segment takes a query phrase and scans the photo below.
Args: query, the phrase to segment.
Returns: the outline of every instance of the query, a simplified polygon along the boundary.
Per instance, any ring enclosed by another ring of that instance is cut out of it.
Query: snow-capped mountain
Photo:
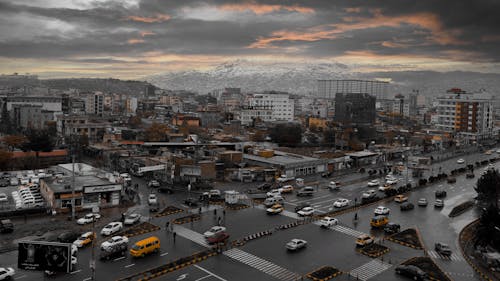
[[[202,94],[207,93],[215,89],[219,89],[227,87],[236,87],[240,88],[245,92],[254,92],[270,90],[283,91],[298,94],[308,94],[316,89],[316,79],[343,79],[351,77],[353,75],[347,65],[333,62],[329,63],[271,63],[253,62],[245,60],[237,60],[224,63],[206,71],[199,71],[195,70],[165,73],[147,77],[146,80],[164,89],[177,90],[185,90],[194,91]]]

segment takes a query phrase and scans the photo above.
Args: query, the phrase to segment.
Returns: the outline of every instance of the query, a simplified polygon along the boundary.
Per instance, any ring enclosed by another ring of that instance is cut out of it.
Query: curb
[[[470,258],[465,252],[462,246],[462,243],[460,243],[464,230],[469,227],[475,224],[477,224],[479,223],[479,219],[473,221],[467,225],[460,231],[459,236],[459,244],[462,255],[467,262],[480,277],[485,280],[490,281],[494,281],[488,275],[484,273],[475,265]]]
[[[361,254],[365,255],[372,258],[377,258],[389,252],[391,250],[388,248],[382,251],[380,251],[374,254],[371,254],[363,251],[363,248],[359,249],[356,249],[357,252]]]
[[[175,210],[173,210],[165,212],[160,212],[154,215],[154,217],[161,217],[170,215],[183,212],[183,210],[179,208],[175,207],[172,207],[177,209]]]
[[[311,275],[318,271],[329,266],[323,266],[306,274],[305,276],[315,281],[326,281],[334,278],[344,273],[342,271],[338,271],[335,273],[324,278],[318,278]]]

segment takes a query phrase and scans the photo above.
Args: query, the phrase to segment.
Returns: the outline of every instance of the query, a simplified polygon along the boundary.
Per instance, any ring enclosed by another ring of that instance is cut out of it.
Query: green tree
[[[487,203],[487,206],[492,205],[498,208],[498,197],[500,190],[500,175],[498,171],[494,169],[488,169],[478,180],[475,189],[478,194],[478,200],[482,202]]]
[[[54,141],[52,136],[49,131],[43,130],[29,130],[26,135],[28,141],[24,144],[23,150],[29,151],[33,151],[37,152],[37,156],[39,151],[45,152],[49,152],[53,150],[54,145]]]
[[[277,143],[281,146],[296,146],[301,143],[302,139],[302,127],[298,124],[278,124],[271,130],[270,135],[273,141]]]

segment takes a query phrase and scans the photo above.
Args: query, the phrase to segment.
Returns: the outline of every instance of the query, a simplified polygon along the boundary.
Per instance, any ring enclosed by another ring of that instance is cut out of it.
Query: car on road
[[[80,234],[76,232],[70,231],[66,231],[62,233],[57,237],[57,241],[61,243],[72,243],[79,238]]]
[[[272,197],[281,196],[281,191],[278,189],[274,189],[266,193],[267,198],[268,197]]]
[[[151,205],[158,203],[156,194],[152,193],[150,193],[148,197],[148,204]]]
[[[120,222],[109,222],[101,231],[101,235],[106,236],[108,236],[118,232],[123,229],[123,224]]]
[[[15,270],[11,267],[0,267],[0,280],[7,280],[12,279],[15,274]]]
[[[345,207],[349,205],[349,200],[344,198],[340,198],[338,199],[333,203],[333,207],[338,208],[340,208]]]
[[[190,207],[196,207],[198,204],[198,200],[195,198],[191,197],[184,199],[184,204]]]
[[[87,232],[83,234],[73,242],[73,245],[77,246],[79,248],[83,247],[89,244],[94,240],[96,236],[94,232]]]
[[[428,205],[428,202],[426,198],[420,198],[417,203],[418,206],[425,207]]]
[[[296,195],[300,197],[303,196],[313,196],[314,192],[315,192],[313,187],[309,186],[305,186],[307,187],[304,187],[299,190],[298,190]]]
[[[140,221],[141,217],[141,215],[136,213],[133,213],[127,216],[126,217],[124,221],[124,225],[132,225]]]
[[[327,187],[328,187],[329,190],[337,190],[339,189],[339,185],[334,181],[330,181]]]
[[[391,178],[386,180],[386,184],[390,185],[394,185],[398,183],[399,180],[396,178]]]
[[[409,202],[405,202],[400,205],[400,210],[403,211],[413,210],[414,208],[414,204]]]
[[[284,201],[283,197],[279,196],[275,196],[277,197],[270,197],[265,199],[263,203],[264,206],[269,207],[270,207],[276,204],[283,204],[284,202]]]
[[[324,227],[327,228],[338,224],[338,219],[330,217],[323,217],[319,222],[320,227]]]
[[[376,190],[373,189],[363,192],[361,198],[364,199],[371,199],[375,197],[376,197]]]
[[[457,160],[457,164],[464,164],[465,162],[465,160],[461,158]]]
[[[160,187],[160,183],[156,180],[152,180],[148,182],[148,187],[152,188],[156,188]]]
[[[404,195],[396,195],[394,199],[395,202],[400,203],[406,202],[408,199],[408,197]]]
[[[290,181],[295,179],[295,178],[291,176],[289,177],[286,175],[282,174],[277,180],[277,182],[282,183]]]
[[[278,214],[282,212],[283,212],[284,209],[282,205],[280,204],[276,204],[272,206],[271,207],[266,209],[267,214]]]
[[[292,251],[298,250],[302,248],[306,247],[307,243],[308,242],[302,239],[293,239],[286,244],[286,249]]]
[[[446,244],[441,242],[437,242],[436,244],[435,242],[435,251],[439,254],[445,256],[449,256],[453,253],[452,252],[450,248],[449,245]]]
[[[8,202],[8,196],[4,193],[0,193],[0,203],[3,203]]]
[[[10,233],[14,231],[14,225],[10,219],[3,219],[1,220],[0,221],[0,233]]]
[[[442,198],[447,196],[447,192],[443,190],[439,190],[435,191],[435,197],[438,198]]]
[[[128,248],[128,244],[122,243],[124,244],[119,244],[101,251],[99,257],[102,260],[108,260],[123,257],[126,255]]]
[[[208,238],[215,235],[216,234],[220,232],[222,232],[226,231],[226,228],[222,226],[214,226],[211,228],[203,234],[205,238]]]
[[[374,217],[373,217],[370,222],[370,226],[373,228],[378,228],[383,227],[389,223],[389,218],[388,220],[387,216],[382,215],[378,215]]]
[[[332,174],[332,172],[328,171],[326,172],[324,172],[320,175],[323,177],[330,177]]]
[[[169,185],[163,185],[165,186],[160,186],[157,190],[159,191],[157,192],[163,193],[172,194],[174,191],[173,187]]]
[[[264,183],[260,185],[256,188],[259,190],[264,191],[269,190],[271,189],[273,185],[270,183]]]
[[[440,208],[444,207],[444,201],[441,199],[436,199],[434,205],[435,208]]]
[[[369,186],[367,187],[376,187],[380,185],[380,181],[376,179],[369,181],[367,185]]]
[[[382,206],[377,206],[379,207],[375,208],[374,213],[376,215],[386,215],[390,213],[390,209],[386,207]]]
[[[294,212],[297,212],[301,210],[306,207],[310,207],[311,205],[311,203],[307,202],[303,202],[305,203],[301,203],[296,206],[295,206],[294,210],[296,211]]]
[[[82,225],[86,224],[91,223],[95,220],[97,220],[101,218],[101,215],[97,213],[91,213],[87,214],[83,217],[78,219],[77,222],[77,224]]]
[[[427,280],[428,278],[428,274],[426,273],[418,267],[413,265],[400,265],[395,268],[395,272],[399,275],[401,275],[412,278],[414,280]]]
[[[366,234],[361,234],[363,235],[358,236],[355,243],[357,247],[363,247],[370,244],[374,243],[374,237]]]
[[[313,215],[315,210],[313,209],[315,208],[310,207],[306,207],[302,209],[297,212],[298,215],[301,216],[311,216]]]
[[[114,247],[120,244],[128,244],[129,240],[128,237],[124,236],[114,236],[109,239],[103,242],[102,242],[100,246],[101,250],[106,250],[112,247]]]
[[[294,189],[292,185],[286,185],[282,187],[277,190],[281,193],[292,193]]]
[[[381,185],[378,189],[379,191],[384,192],[388,190],[390,190],[394,188],[391,185],[387,184],[384,185]]]
[[[401,227],[399,224],[391,222],[389,222],[384,228],[384,232],[387,234],[393,234],[399,232]]]
[[[224,232],[219,232],[212,236],[205,239],[207,240],[208,244],[216,244],[221,243],[227,240],[230,236],[228,233],[223,231]]]

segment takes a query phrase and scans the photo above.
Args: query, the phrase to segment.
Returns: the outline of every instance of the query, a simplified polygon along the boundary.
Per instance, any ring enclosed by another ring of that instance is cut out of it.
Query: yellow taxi
[[[398,203],[402,203],[407,201],[408,199],[408,197],[403,195],[397,195],[396,197],[395,195],[394,201]]]
[[[282,205],[280,204],[274,204],[274,205],[267,209],[266,212],[269,214],[276,214],[281,213],[284,209]]]
[[[87,232],[83,234],[77,239],[72,243],[79,248],[83,247],[92,243],[96,236],[94,232]]]
[[[389,220],[386,216],[380,215],[373,217],[370,222],[371,227],[375,228],[384,227],[387,223],[388,225]]]

